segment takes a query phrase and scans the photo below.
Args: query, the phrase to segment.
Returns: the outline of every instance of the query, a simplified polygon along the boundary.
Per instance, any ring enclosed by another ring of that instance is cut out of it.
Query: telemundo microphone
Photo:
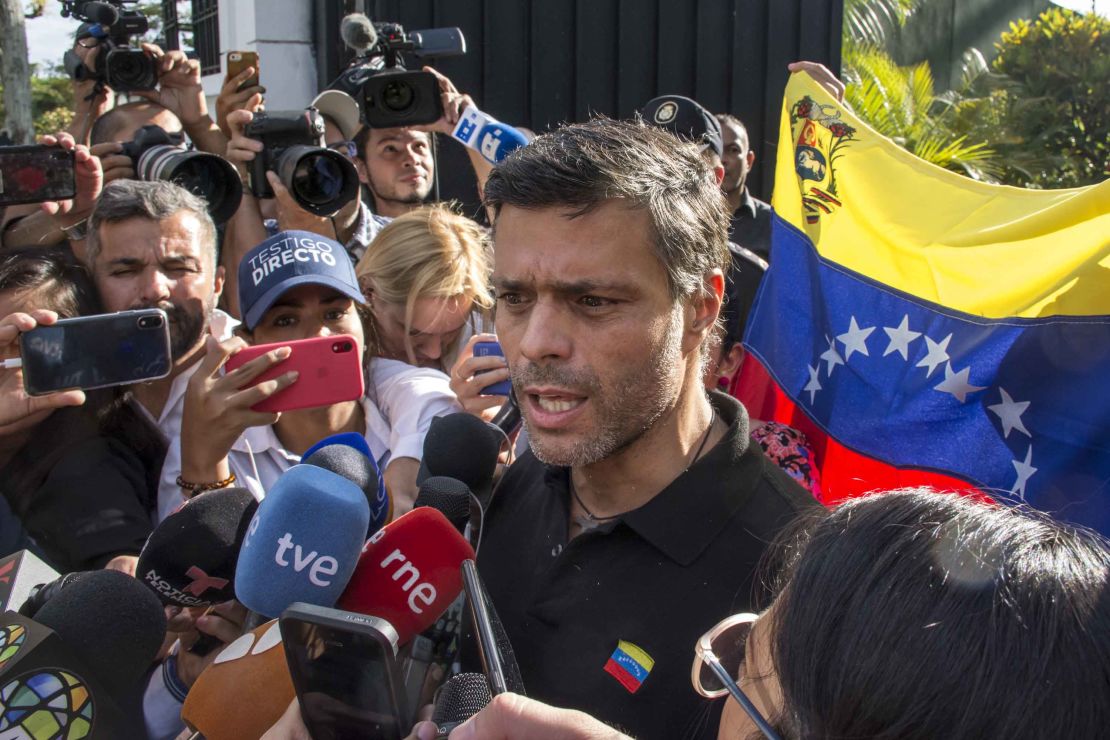
[[[497,164],[514,151],[528,144],[528,139],[517,129],[501,122],[470,104],[461,112],[459,120],[451,134],[453,138],[469,148],[476,151],[492,164]]]

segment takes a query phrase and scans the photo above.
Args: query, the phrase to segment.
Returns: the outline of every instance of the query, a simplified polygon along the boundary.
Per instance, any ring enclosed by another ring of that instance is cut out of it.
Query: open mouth
[[[523,395],[530,420],[536,426],[546,429],[553,429],[567,425],[580,413],[588,400],[588,397],[562,390],[546,389],[527,389]]]

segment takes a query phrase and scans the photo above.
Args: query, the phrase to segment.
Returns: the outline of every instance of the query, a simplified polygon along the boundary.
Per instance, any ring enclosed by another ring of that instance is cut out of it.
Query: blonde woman
[[[375,355],[449,372],[460,349],[471,336],[485,328],[493,303],[488,283],[491,266],[490,249],[485,230],[475,222],[441,205],[423,207],[395,219],[382,229],[358,264],[356,270],[360,286],[368,302],[371,319],[368,335],[371,350]]]

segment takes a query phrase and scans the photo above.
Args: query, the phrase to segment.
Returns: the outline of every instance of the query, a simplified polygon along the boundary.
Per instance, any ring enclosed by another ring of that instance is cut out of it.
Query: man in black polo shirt
[[[746,185],[747,177],[755,161],[755,154],[750,147],[747,129],[739,119],[730,114],[720,114],[716,117],[719,122],[723,141],[723,156],[724,176],[721,182],[721,188],[725,194],[732,217],[729,229],[729,237],[732,241],[753,252],[765,260],[770,256],[771,206],[751,195]]]
[[[487,511],[478,565],[514,650],[529,697],[580,710],[642,738],[715,737],[720,708],[699,699],[689,683],[695,640],[727,614],[751,610],[761,589],[754,577],[761,556],[779,531],[815,501],[748,442],[748,417],[740,403],[720,393],[707,397],[700,380],[703,356],[720,307],[729,257],[725,205],[698,149],[644,123],[601,120],[559,128],[497,165],[486,186],[486,203],[496,211],[494,284],[497,292],[497,327],[532,448],[509,468]]]

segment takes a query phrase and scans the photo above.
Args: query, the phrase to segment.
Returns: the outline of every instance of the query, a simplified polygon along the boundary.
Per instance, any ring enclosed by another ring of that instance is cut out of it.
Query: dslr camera
[[[137,0],[114,0],[110,2],[76,2],[72,0],[62,0],[61,16],[76,18],[89,24],[88,34],[101,47],[95,62],[95,69],[90,69],[71,48],[64,54],[64,65],[71,78],[80,81],[92,79],[118,92],[154,90],[158,82],[158,69],[155,61],[142,50],[129,46],[131,37],[144,34],[150,27],[146,17],[139,11],[126,9],[124,5],[133,5]]]
[[[133,160],[138,180],[146,181],[170,181],[205,199],[210,214],[216,223],[224,223],[237,211],[242,197],[242,186],[237,172],[233,165],[217,155],[189,150],[184,146],[182,133],[170,134],[157,125],[147,125],[139,129],[133,140],[122,145],[122,153]]]
[[[433,123],[443,115],[438,79],[429,72],[405,70],[404,55],[410,55],[420,61],[442,57],[460,55],[466,52],[465,38],[459,28],[440,28],[417,31],[407,34],[402,26],[396,23],[372,23],[364,15],[356,14],[344,18],[341,34],[347,45],[359,52],[348,69],[331,87],[349,92],[360,103],[366,124],[373,128],[386,128]]]
[[[263,143],[264,149],[250,162],[249,181],[252,194],[257,198],[272,198],[274,194],[266,178],[267,171],[275,172],[284,186],[303,209],[316,215],[327,216],[335,213],[359,193],[358,175],[353,164],[344,155],[322,146],[325,134],[325,121],[317,110],[310,107],[301,114],[291,117],[272,116],[262,113],[256,113],[253,120],[245,127],[244,134]]]

